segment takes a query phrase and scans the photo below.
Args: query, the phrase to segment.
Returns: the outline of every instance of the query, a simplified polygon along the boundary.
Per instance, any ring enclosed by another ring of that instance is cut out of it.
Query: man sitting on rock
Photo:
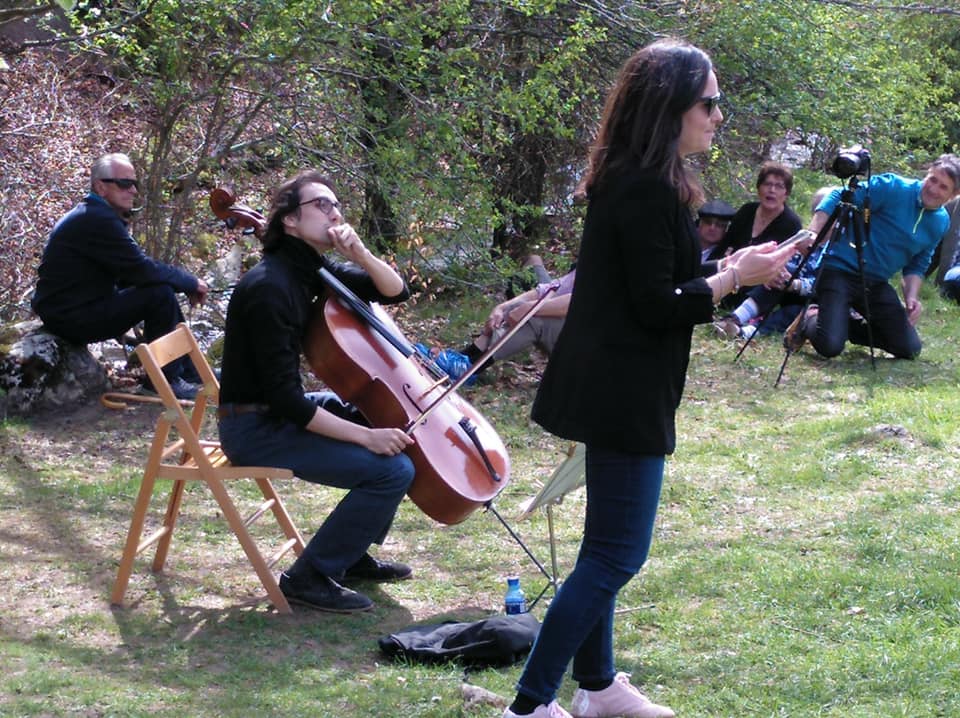
[[[175,292],[184,292],[193,304],[203,302],[208,289],[205,282],[182,269],[161,263],[146,256],[128,231],[128,222],[138,190],[136,173],[129,158],[122,153],[106,154],[96,161],[91,170],[91,191],[81,202],[57,222],[50,235],[38,271],[38,279],[31,306],[49,331],[79,345],[118,337],[142,321],[144,341],[151,341],[171,331],[183,318]],[[176,396],[181,399],[193,399],[198,389],[195,376],[183,374],[193,368],[182,359],[165,366],[164,371]]]

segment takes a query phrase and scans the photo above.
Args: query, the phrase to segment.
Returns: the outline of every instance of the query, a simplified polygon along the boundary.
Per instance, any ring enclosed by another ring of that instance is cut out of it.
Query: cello
[[[477,508],[488,504],[509,482],[510,464],[506,448],[488,421],[455,391],[469,378],[469,373],[452,384],[444,371],[409,344],[388,314],[379,305],[362,302],[325,269],[319,270],[328,290],[315,309],[302,345],[312,372],[342,399],[356,406],[372,426],[401,428],[415,440],[405,451],[415,465],[415,478],[407,494],[424,513],[440,523],[454,524],[464,520]],[[238,203],[230,189],[216,188],[210,195],[211,210],[231,228],[243,228],[260,235],[267,225],[261,213]],[[500,343],[488,350],[491,355]]]

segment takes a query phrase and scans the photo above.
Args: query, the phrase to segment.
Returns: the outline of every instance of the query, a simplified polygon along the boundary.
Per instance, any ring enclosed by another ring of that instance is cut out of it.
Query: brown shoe
[[[785,331],[783,343],[788,352],[792,353],[798,351],[804,344],[810,336],[816,325],[818,310],[818,305],[811,304],[805,312],[801,311]]]
[[[733,316],[728,316],[716,321],[713,325],[718,337],[732,339],[739,337],[741,333],[741,329],[740,325]]]

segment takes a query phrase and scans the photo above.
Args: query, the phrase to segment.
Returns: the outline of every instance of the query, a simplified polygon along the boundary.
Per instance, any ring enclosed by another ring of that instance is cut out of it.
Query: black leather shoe
[[[315,572],[307,582],[285,572],[280,575],[279,588],[289,602],[322,611],[338,613],[351,613],[369,610],[374,606],[373,601],[365,595],[342,586],[332,579]]]
[[[359,581],[373,581],[382,582],[409,579],[412,575],[412,569],[405,564],[397,562],[380,561],[365,553],[355,564],[346,570],[343,578],[344,582]]]

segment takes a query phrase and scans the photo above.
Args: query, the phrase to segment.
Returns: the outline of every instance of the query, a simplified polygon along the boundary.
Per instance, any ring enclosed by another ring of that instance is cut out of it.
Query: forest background
[[[405,272],[418,292],[398,322],[419,338],[452,342],[475,328],[522,257],[536,250],[559,272],[575,257],[583,208],[570,201],[606,90],[625,56],[660,34],[679,35],[708,49],[718,66],[726,119],[710,157],[695,158],[708,195],[738,205],[753,198],[757,166],[769,157],[789,157],[798,177],[791,203],[803,217],[813,189],[838,181],[827,171],[838,149],[859,142],[871,148],[874,169],[920,176],[927,161],[960,145],[960,8],[953,0],[936,4],[831,0],[672,2],[523,1],[363,2],[108,0],[80,2],[0,1],[0,321],[26,319],[35,269],[49,228],[86,192],[90,163],[105,151],[125,151],[135,159],[145,191],[132,231],[150,253],[206,276],[222,298],[230,291],[223,258],[257,261],[256,243],[212,217],[208,191],[226,183],[253,207],[264,208],[275,183],[303,166],[319,166],[335,177],[349,219]],[[872,359],[858,347],[827,363],[805,350],[793,356],[781,386],[772,388],[783,354],[777,341],[760,340],[736,363],[732,346],[698,327],[679,421],[680,449],[670,460],[651,561],[623,592],[616,636],[617,661],[650,695],[686,716],[960,716],[960,519],[955,475],[960,455],[960,363],[956,350],[957,307],[925,285],[922,358],[912,362]],[[462,682],[509,697],[518,667],[480,670],[386,662],[376,649],[376,638],[415,622],[478,618],[499,611],[505,574],[518,573],[532,596],[545,581],[488,512],[454,526],[437,526],[404,501],[383,554],[412,563],[416,580],[369,590],[378,607],[364,616],[334,617],[301,610],[288,618],[272,611],[212,501],[196,490],[185,504],[167,571],[157,576],[139,561],[123,609],[106,605],[157,412],[149,406],[118,414],[93,403],[75,410],[0,422],[0,703],[0,716],[394,716],[495,718],[503,708],[464,699]],[[510,520],[561,460],[566,445],[529,422],[529,408],[543,360],[495,364],[492,381],[468,392],[510,448],[512,480],[497,502]],[[338,497],[335,491],[293,481],[281,490],[301,529],[308,533]],[[576,490],[554,512],[560,574],[575,560],[585,497]],[[547,521],[541,512],[515,525],[541,559],[547,558]]]
[[[420,291],[483,289],[531,252],[545,253],[556,270],[565,269],[576,249],[581,209],[571,199],[606,92],[619,65],[633,50],[661,35],[677,35],[706,48],[713,56],[724,94],[724,123],[709,157],[697,158],[708,195],[738,205],[753,197],[756,169],[765,158],[784,158],[797,167],[798,181],[792,204],[802,210],[809,192],[831,179],[824,176],[838,148],[860,142],[872,152],[875,171],[921,172],[923,164],[960,141],[960,10],[955,3],[855,2],[840,0],[655,1],[623,3],[539,0],[411,2],[407,0],[352,1],[229,0],[183,3],[175,0],[13,0],[0,9],[4,69],[0,76],[0,319],[22,318],[38,258],[51,224],[83,195],[92,159],[107,151],[130,153],[143,179],[142,206],[133,230],[150,254],[209,274],[234,241],[214,220],[206,203],[210,188],[226,184],[253,208],[268,206],[270,188],[297,169],[316,165],[335,178],[348,218],[370,242],[395,259]],[[255,259],[255,246],[242,246],[246,259]]]

